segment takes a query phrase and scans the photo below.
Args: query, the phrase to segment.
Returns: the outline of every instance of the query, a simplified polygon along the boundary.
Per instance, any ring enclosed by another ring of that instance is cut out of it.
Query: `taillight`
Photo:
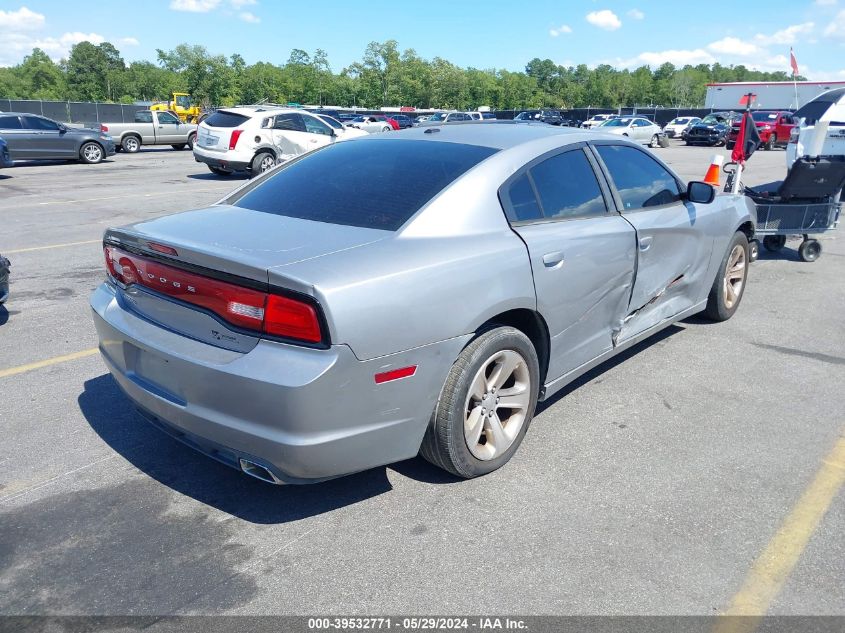
[[[100,131],[104,133],[108,132],[109,130],[108,126],[104,125],[105,124],[100,124]]]
[[[800,132],[798,127],[793,127],[790,133],[789,141],[787,141],[791,144],[794,144],[798,142],[799,138]]]
[[[239,139],[243,131],[244,130],[237,129],[232,131],[231,135],[228,150],[234,150]]]
[[[189,304],[208,310],[234,326],[278,337],[311,343],[319,343],[324,340],[317,309],[307,301],[244,287],[183,270],[146,257],[128,253],[113,246],[105,246],[104,251],[107,268],[112,277],[125,286],[136,284]]]

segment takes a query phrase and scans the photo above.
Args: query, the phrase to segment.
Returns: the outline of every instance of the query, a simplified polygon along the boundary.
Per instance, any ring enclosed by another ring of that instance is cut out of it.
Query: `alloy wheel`
[[[726,308],[731,309],[741,296],[743,289],[746,273],[746,251],[741,244],[736,244],[732,250],[726,266],[724,278],[724,300]]]
[[[83,151],[83,154],[86,160],[92,163],[96,163],[101,161],[102,157],[102,151],[98,145],[92,143],[86,146]]]
[[[532,389],[530,373],[526,361],[517,351],[503,350],[494,354],[483,363],[473,379],[466,400],[464,430],[467,446],[474,457],[485,462],[500,456],[511,446],[521,430],[530,406]]]

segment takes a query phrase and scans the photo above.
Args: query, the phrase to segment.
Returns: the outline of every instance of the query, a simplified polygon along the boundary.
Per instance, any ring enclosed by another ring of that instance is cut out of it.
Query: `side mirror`
[[[59,123],[58,126],[59,132],[62,133],[66,133],[67,131],[67,127],[61,123]]]
[[[692,181],[688,183],[686,197],[690,202],[704,204],[711,204],[715,198],[716,188],[707,183],[699,181]]]

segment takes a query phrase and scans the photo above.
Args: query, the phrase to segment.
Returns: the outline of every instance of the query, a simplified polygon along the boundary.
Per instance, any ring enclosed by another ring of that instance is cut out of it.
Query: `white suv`
[[[197,138],[193,150],[195,160],[206,164],[214,174],[227,175],[237,171],[246,171],[254,175],[262,173],[281,163],[307,152],[340,140],[342,136],[318,116],[302,110],[284,108],[235,107],[220,109],[212,114],[199,125]]]

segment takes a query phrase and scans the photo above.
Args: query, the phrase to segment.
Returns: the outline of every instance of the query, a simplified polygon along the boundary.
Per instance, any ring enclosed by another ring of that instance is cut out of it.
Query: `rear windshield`
[[[217,111],[204,120],[207,126],[221,128],[233,128],[237,127],[249,119],[249,117],[239,114],[223,111]]]
[[[334,144],[282,167],[273,175],[227,200],[229,204],[262,212],[328,223],[394,231],[444,188],[474,166],[497,151],[492,148],[444,142],[398,139],[386,141],[362,139]],[[408,178],[407,173],[414,173],[414,178]]]

